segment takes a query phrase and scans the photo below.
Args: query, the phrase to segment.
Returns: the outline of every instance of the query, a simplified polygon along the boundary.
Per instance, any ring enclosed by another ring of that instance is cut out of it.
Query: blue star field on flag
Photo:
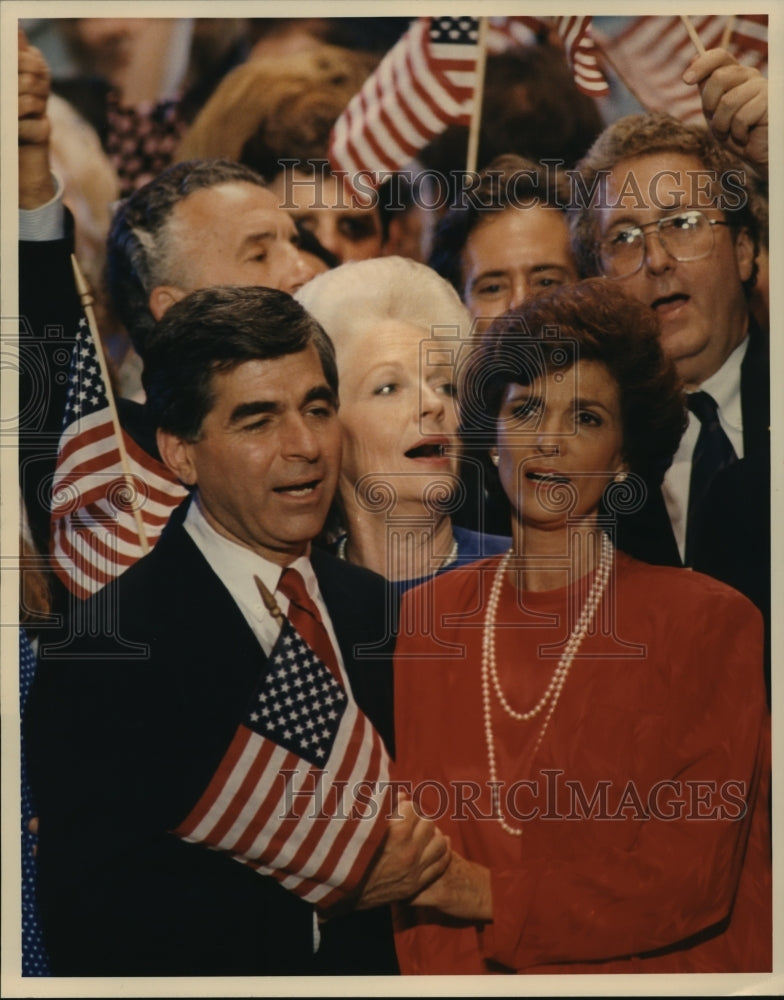
[[[286,618],[270,657],[270,669],[262,678],[254,692],[244,724],[259,735],[271,740],[317,767],[324,765],[329,758],[346,705],[346,693],[337,679]]]

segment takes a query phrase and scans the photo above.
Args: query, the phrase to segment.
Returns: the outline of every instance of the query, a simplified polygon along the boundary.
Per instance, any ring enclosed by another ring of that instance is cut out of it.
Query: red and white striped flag
[[[391,800],[388,756],[379,736],[342,684],[285,617],[276,644],[230,745],[215,774],[193,810],[174,832],[184,840],[227,852],[235,859],[277,879],[285,888],[324,910],[350,896],[360,884],[384,838]]]
[[[596,43],[607,60],[642,106],[649,111],[666,111],[683,122],[699,124],[704,123],[699,87],[683,83],[681,75],[697,52],[680,16],[642,16],[635,18],[616,35],[610,36],[594,30]],[[741,63],[765,71],[767,64],[767,15],[740,15],[733,18],[728,49]],[[720,47],[727,25],[727,17],[718,15],[693,16],[689,19],[706,49]]]
[[[172,511],[188,493],[168,469],[138,446],[127,434],[123,434],[130,476],[126,478],[110,412],[107,388],[87,321],[83,316],[77,332],[69,375],[69,386],[52,492],[51,526],[52,532],[51,546],[55,572],[68,589],[82,599],[90,596],[144,555],[134,511],[139,509],[150,548],[157,541]]]
[[[555,18],[558,36],[562,39],[577,87],[590,96],[605,96],[609,94],[609,87],[597,57],[597,50],[592,34],[592,17],[569,16]]]
[[[335,123],[330,137],[329,160],[334,169],[347,172],[349,183],[354,174],[367,170],[370,182],[377,181],[372,175],[380,171],[399,170],[411,161],[427,143],[451,123],[470,125],[475,85],[478,29],[477,19],[468,17],[418,18],[384,58]]]
[[[578,88],[589,96],[598,97],[609,95],[609,87],[599,60],[599,54],[592,36],[592,18],[588,16],[557,16],[547,17],[514,16],[510,17],[494,17],[488,19],[488,53],[499,53],[515,47],[534,44],[548,36],[555,36],[563,48]]]

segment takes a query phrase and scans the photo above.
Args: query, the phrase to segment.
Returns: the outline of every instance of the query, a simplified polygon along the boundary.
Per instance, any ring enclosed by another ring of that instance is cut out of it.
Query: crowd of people
[[[773,943],[770,778],[771,603],[769,322],[767,311],[767,79],[720,47],[695,54],[683,79],[700,92],[704,124],[646,110],[613,117],[577,88],[563,52],[548,36],[489,59],[477,175],[430,208],[417,177],[458,178],[465,166],[466,128],[452,125],[364,201],[329,159],[335,121],[409,25],[406,18],[187,21],[144,19],[38,21],[19,33],[19,232],[20,398],[35,398],[20,419],[23,904],[22,974],[32,976],[188,976],[771,972]],[[42,52],[56,35],[77,71],[58,80]],[[83,260],[95,302],[88,310],[71,265]]]

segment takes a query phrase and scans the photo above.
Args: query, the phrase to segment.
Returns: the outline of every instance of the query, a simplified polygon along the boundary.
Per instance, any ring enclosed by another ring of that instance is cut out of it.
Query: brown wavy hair
[[[494,444],[497,420],[506,387],[511,384],[529,384],[536,378],[558,369],[563,370],[581,359],[602,362],[619,387],[624,458],[630,471],[646,477],[660,478],[676,450],[686,424],[686,411],[682,386],[672,361],[662,353],[657,322],[650,310],[606,278],[594,278],[558,288],[524,302],[521,307],[498,317],[476,342],[459,375],[462,432],[467,448],[478,455]]]

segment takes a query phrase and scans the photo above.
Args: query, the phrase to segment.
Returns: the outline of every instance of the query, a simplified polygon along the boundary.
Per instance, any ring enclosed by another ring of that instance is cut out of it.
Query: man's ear
[[[191,444],[177,435],[159,428],[156,432],[156,439],[159,452],[164,463],[182,483],[188,486],[197,486],[197,478],[195,464],[193,460]]]
[[[745,228],[740,228],[737,233],[735,239],[735,253],[740,277],[742,282],[746,281],[751,277],[754,259],[754,246],[752,238]]]
[[[148,301],[149,309],[156,321],[160,320],[170,307],[185,297],[187,293],[178,287],[170,285],[162,285],[154,288],[150,294]]]

